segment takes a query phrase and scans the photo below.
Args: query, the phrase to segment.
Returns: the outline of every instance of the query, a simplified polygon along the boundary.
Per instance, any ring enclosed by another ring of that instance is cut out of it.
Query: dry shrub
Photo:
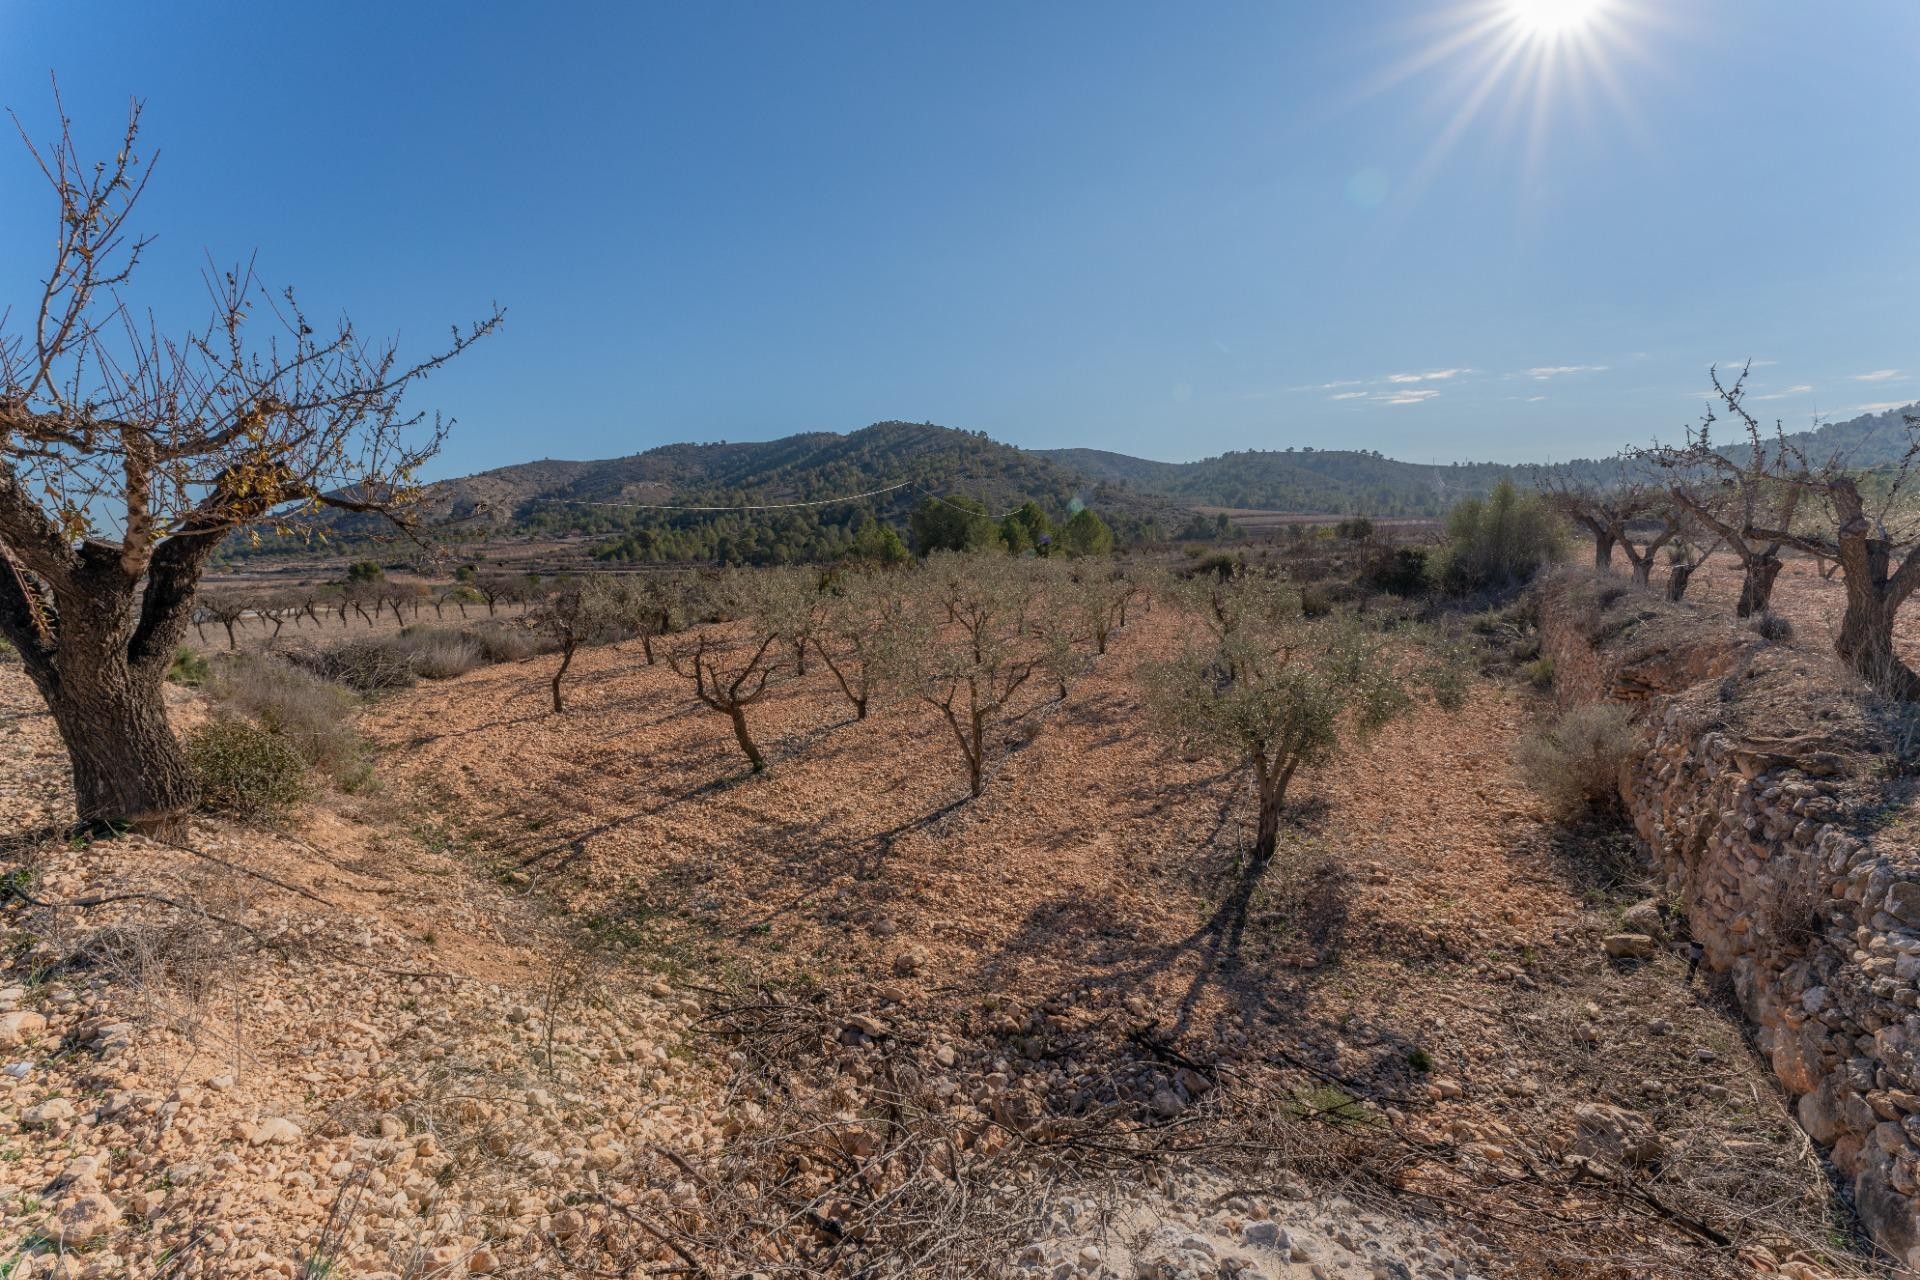
[[[384,640],[367,638],[345,641],[315,650],[299,650],[289,655],[299,666],[323,679],[368,696],[410,687],[417,681],[405,657]]]
[[[412,627],[387,641],[388,648],[406,663],[409,669],[419,677],[432,680],[453,678],[475,669],[489,661],[480,645],[463,632],[442,628]]]
[[[553,650],[546,638],[524,627],[510,624],[476,626],[468,635],[477,647],[484,661],[490,663],[501,663],[522,661]]]
[[[1516,759],[1530,784],[1562,813],[1571,816],[1616,802],[1621,768],[1633,750],[1639,737],[1623,705],[1603,703],[1572,708],[1558,716],[1553,723],[1522,738],[1516,749]]]
[[[343,786],[352,787],[365,780],[369,767],[365,743],[350,721],[358,702],[351,692],[285,661],[264,655],[236,655],[221,662],[207,689],[216,705],[249,718],[263,730],[284,740],[306,764],[321,770]]]
[[[239,719],[216,718],[187,732],[182,745],[199,784],[203,807],[251,818],[278,817],[308,795],[307,764],[287,739]]]
[[[1792,640],[1794,633],[1793,626],[1789,620],[1770,611],[1763,611],[1749,620],[1749,629],[1755,634],[1769,641],[1785,643]]]

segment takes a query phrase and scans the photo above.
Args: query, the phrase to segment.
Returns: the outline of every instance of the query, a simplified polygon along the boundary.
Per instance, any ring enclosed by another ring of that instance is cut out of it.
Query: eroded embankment
[[[1562,697],[1569,702],[1624,700],[1641,706],[1644,734],[1620,776],[1623,801],[1675,906],[1685,914],[1706,966],[1728,976],[1803,1126],[1852,1186],[1861,1220],[1877,1241],[1915,1270],[1920,1264],[1920,937],[1920,860],[1912,840],[1911,784],[1901,776],[1886,719],[1855,681],[1822,654],[1766,640],[1727,617],[1663,603],[1616,580],[1566,573],[1540,588],[1541,627]]]

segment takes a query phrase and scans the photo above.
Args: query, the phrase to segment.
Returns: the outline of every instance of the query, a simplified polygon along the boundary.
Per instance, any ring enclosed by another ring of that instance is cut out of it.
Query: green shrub
[[[1326,588],[1319,584],[1308,584],[1299,589],[1299,604],[1302,615],[1311,620],[1325,617],[1332,613],[1334,608],[1334,601]]]
[[[1637,734],[1624,707],[1611,702],[1573,708],[1559,715],[1550,725],[1525,736],[1516,747],[1516,760],[1530,784],[1565,816],[1576,816],[1585,811],[1617,803],[1620,770],[1636,746]]]
[[[283,813],[308,796],[306,762],[286,739],[241,720],[218,717],[186,733],[183,744],[187,759],[199,783],[202,807],[247,817],[272,817]]]
[[[1553,685],[1555,674],[1555,664],[1551,655],[1542,655],[1524,664],[1521,669],[1523,674],[1534,688],[1543,690],[1550,689]]]
[[[1418,595],[1427,589],[1429,572],[1428,551],[1415,547],[1386,548],[1382,547],[1369,557],[1362,569],[1360,583],[1370,590],[1401,596]]]
[[[189,687],[198,687],[209,679],[211,671],[208,661],[189,646],[182,645],[178,647],[166,677],[169,681]]]
[[[1187,577],[1196,577],[1210,576],[1224,582],[1234,577],[1245,569],[1245,557],[1239,553],[1216,552],[1199,557],[1185,572]]]
[[[1449,594],[1466,595],[1479,591],[1510,588],[1528,582],[1543,566],[1560,557],[1564,544],[1564,528],[1539,494],[1519,491],[1510,480],[1502,480],[1487,498],[1469,498],[1454,506],[1447,519],[1447,540],[1435,578]]]

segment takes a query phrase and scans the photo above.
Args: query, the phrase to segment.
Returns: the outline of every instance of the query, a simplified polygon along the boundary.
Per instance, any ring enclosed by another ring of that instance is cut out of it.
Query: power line
[[[856,501],[894,491],[916,483],[912,481],[904,481],[893,485],[861,493],[819,500],[771,504],[733,504],[721,506],[699,506],[664,504],[620,503],[558,498],[542,499],[549,502],[617,508],[696,512],[723,512],[804,508]]]
[[[892,492],[912,486],[934,501],[970,515],[982,514],[957,505],[928,489],[920,482],[909,480],[866,492],[817,500],[770,504],[737,504],[709,506],[606,502],[576,499],[554,498],[541,499],[547,502],[609,508],[710,513],[796,509],[852,502]],[[986,518],[998,520],[1003,519],[1021,508],[1016,507]]]

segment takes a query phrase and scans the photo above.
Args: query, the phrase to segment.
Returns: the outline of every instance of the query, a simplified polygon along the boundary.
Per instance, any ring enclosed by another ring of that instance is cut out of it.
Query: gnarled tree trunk
[[[163,696],[165,675],[189,621],[192,595],[205,560],[219,538],[181,534],[160,545],[142,583],[127,576],[117,549],[89,543],[81,548],[65,580],[49,584],[26,578],[0,563],[0,629],[20,653],[25,669],[44,699],[69,754],[74,780],[77,818],[84,826],[132,828],[162,834],[177,832],[197,798],[197,783],[168,721]]]
[[[1772,590],[1782,567],[1782,562],[1777,554],[1768,553],[1746,557],[1743,564],[1744,578],[1736,609],[1737,616],[1744,618],[1766,612],[1769,607]]]

